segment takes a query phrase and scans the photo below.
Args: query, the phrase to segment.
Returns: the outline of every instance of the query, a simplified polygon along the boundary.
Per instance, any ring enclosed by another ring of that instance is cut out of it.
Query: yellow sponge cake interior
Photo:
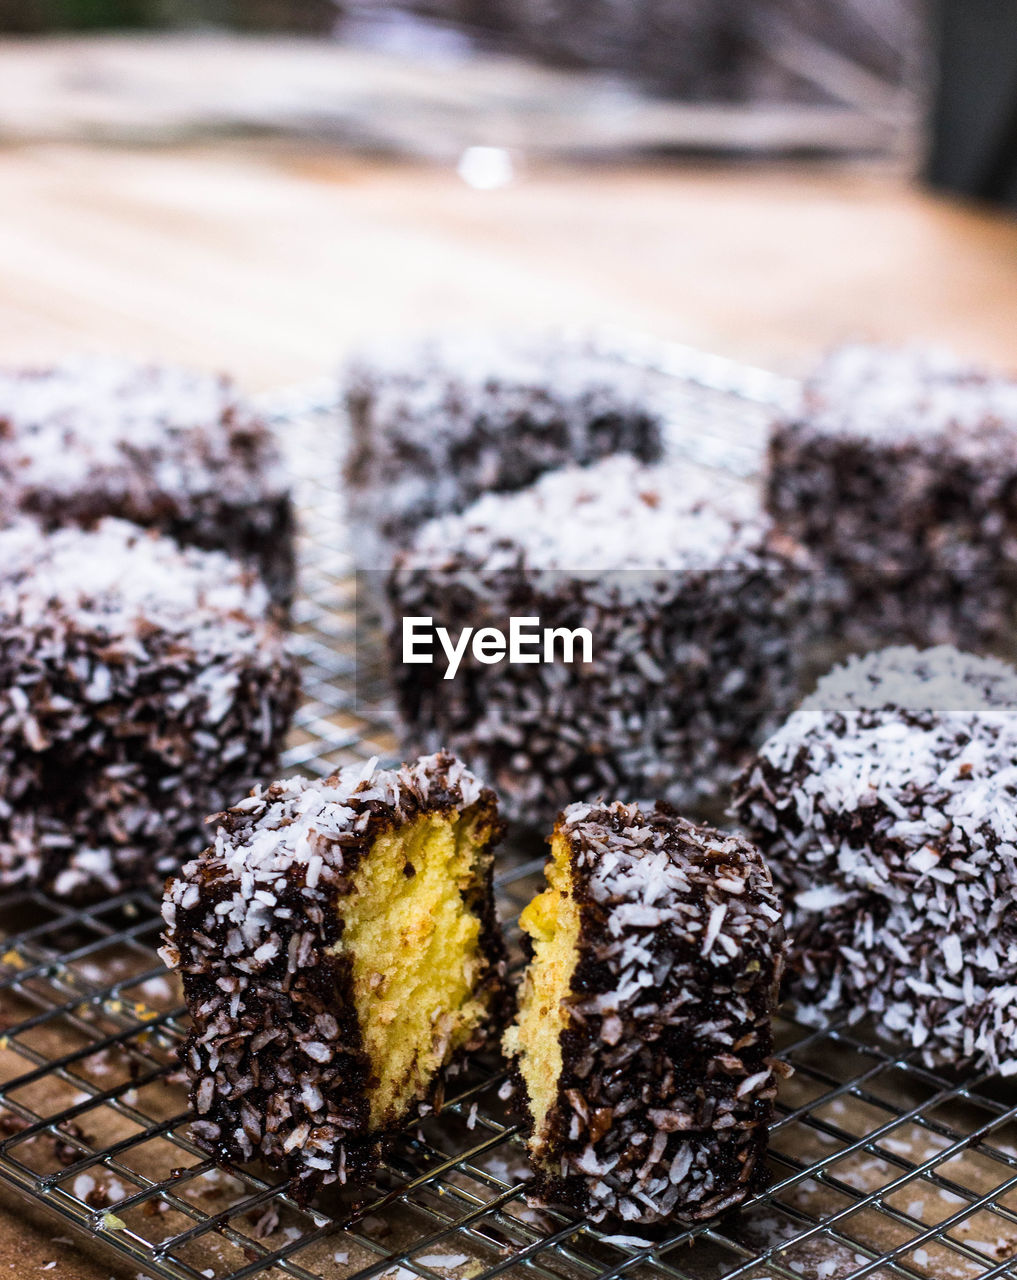
[[[397,1121],[411,1101],[426,1091],[427,1083],[455,1051],[464,1046],[486,1014],[486,1002],[472,996],[484,960],[480,946],[481,921],[466,899],[467,890],[478,882],[478,862],[491,829],[475,812],[463,816],[454,811],[448,814],[430,813],[378,837],[354,874],[352,894],[343,901],[344,930],[334,950],[350,957],[355,1008],[376,1083],[371,1093],[371,1128],[381,1129]]]
[[[515,1058],[527,1090],[534,1124],[534,1139],[539,1143],[549,1111],[556,1099],[562,1068],[561,1036],[568,1023],[568,1007],[564,1002],[569,994],[576,965],[581,913],[574,897],[568,842],[557,832],[551,840],[552,859],[546,868],[547,888],[530,902],[520,918],[520,925],[530,939],[534,955],[526,971],[517,1020],[507,1031],[503,1042],[506,1056]]]

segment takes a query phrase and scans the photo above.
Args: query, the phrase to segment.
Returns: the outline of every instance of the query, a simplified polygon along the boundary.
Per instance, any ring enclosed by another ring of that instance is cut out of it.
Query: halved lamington
[[[488,335],[445,335],[409,345],[366,352],[353,359],[345,372],[345,395],[353,437],[346,463],[348,499],[355,522],[358,563],[364,568],[387,569],[394,550],[405,545],[424,520],[462,510],[484,492],[508,492],[524,487],[546,471],[574,463],[585,464],[612,453],[629,453],[648,462],[663,455],[663,405],[646,374],[600,353],[590,341],[541,335],[527,338]]]
[[[296,778],[256,788],[247,799],[220,816],[215,844],[166,886],[164,960],[180,970],[193,1024],[185,1053],[198,1141],[223,1160],[260,1158],[292,1175],[305,1196],[322,1184],[362,1182],[377,1161],[380,1139],[441,1095],[444,1079],[501,1030],[510,1010],[503,945],[494,914],[491,880],[493,848],[503,833],[495,796],[455,759],[442,753],[390,770],[351,765],[325,781]]]
[[[923,651],[902,645],[854,658],[819,681],[816,690],[764,745],[739,782],[734,809],[768,859],[784,897],[791,948],[792,990],[803,1018],[822,1024],[839,1012],[855,1020],[870,1014],[884,1034],[910,1043],[930,1067],[974,1064],[1011,1076],[1017,1069],[1017,669],[999,660],[968,655],[946,645]]]
[[[516,1020],[505,1035],[504,1048],[517,1064],[527,1101],[535,1202],[564,1205],[599,1221],[609,1214],[631,1222],[650,1223],[669,1218],[704,1219],[738,1203],[758,1184],[781,1064],[772,1060],[772,1019],[784,954],[781,915],[769,873],[756,848],[736,836],[693,825],[667,811],[615,804],[573,805],[562,814],[553,834],[547,889],[531,902],[520,919],[532,950]]]

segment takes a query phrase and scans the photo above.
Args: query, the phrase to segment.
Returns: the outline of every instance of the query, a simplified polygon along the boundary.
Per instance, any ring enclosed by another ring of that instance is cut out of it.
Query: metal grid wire
[[[777,1021],[778,1052],[795,1070],[782,1089],[771,1143],[770,1186],[737,1212],[713,1223],[634,1235],[620,1227],[602,1229],[524,1204],[526,1167],[517,1127],[497,1095],[506,1072],[496,1060],[474,1067],[436,1116],[400,1135],[377,1183],[357,1197],[337,1191],[301,1208],[263,1168],[218,1169],[191,1141],[177,1053],[187,1023],[177,987],[154,955],[160,927],[153,900],[128,894],[80,910],[28,891],[0,902],[0,1177],[33,1205],[47,1208],[115,1251],[146,1276],[180,1280],[215,1278],[493,1280],[497,1276],[550,1280],[797,1280],[1017,1278],[1017,1095],[987,1076],[956,1080],[927,1070],[853,1027],[804,1028],[786,1014]],[[363,677],[355,690],[355,588],[336,484],[320,461],[336,431],[332,389],[321,386],[277,402],[275,412],[291,449],[303,519],[303,594],[296,610],[296,644],[303,661],[305,697],[284,764],[323,776],[342,763],[395,751],[384,699]],[[674,412],[674,446],[701,464],[752,474],[769,412],[790,388],[778,378],[678,348],[608,333],[603,341],[626,359],[667,376]],[[509,850],[499,867],[499,909],[515,952],[518,913],[537,889],[543,861],[537,850]]]

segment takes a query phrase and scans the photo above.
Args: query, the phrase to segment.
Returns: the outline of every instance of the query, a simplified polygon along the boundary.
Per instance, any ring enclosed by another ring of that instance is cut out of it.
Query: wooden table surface
[[[0,152],[0,324],[4,359],[45,358],[72,349],[116,349],[228,367],[259,388],[332,370],[340,351],[363,337],[441,324],[506,326],[599,320],[628,325],[781,369],[800,367],[826,344],[848,336],[945,340],[973,356],[1016,364],[1017,221],[927,196],[888,176],[863,170],[654,166],[527,169],[508,188],[483,192],[466,187],[453,170],[347,157],[299,144],[227,142],[188,150],[86,149],[43,145]]]
[[[532,326],[558,322],[606,322],[630,326],[783,370],[800,370],[827,344],[852,335],[894,340],[917,337],[950,343],[969,355],[1017,367],[1017,222],[922,194],[897,179],[862,169],[653,165],[571,168],[520,166],[515,183],[496,191],[471,190],[451,170],[350,157],[306,144],[235,142],[148,151],[31,144],[0,152],[0,329],[3,361],[44,360],[77,350],[114,350],[232,369],[252,388],[266,388],[327,374],[347,347],[366,337],[442,325]],[[0,1276],[46,1274],[56,1280],[102,1280],[112,1274],[135,1276],[34,1224],[8,1193],[0,1195]]]

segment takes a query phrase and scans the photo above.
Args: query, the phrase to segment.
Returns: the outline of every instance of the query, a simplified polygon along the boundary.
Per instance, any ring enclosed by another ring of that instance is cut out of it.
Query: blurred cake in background
[[[228,378],[170,366],[140,364],[108,357],[79,357],[49,368],[0,370],[0,524],[28,515],[50,529],[70,524],[88,527],[104,516],[115,516],[170,536],[182,544],[225,552],[259,571],[277,604],[288,604],[294,589],[294,520],[283,462],[269,428],[242,399]]]
[[[394,551],[407,545],[418,527],[430,518],[461,511],[486,492],[512,492],[528,485],[543,473],[574,463],[585,464],[614,453],[628,453],[644,461],[656,461],[663,453],[663,404],[657,404],[648,375],[598,353],[589,342],[547,335],[518,338],[450,335],[366,352],[350,361],[343,380],[352,438],[345,469],[347,501],[354,524],[354,547],[358,567],[388,571]]]
[[[901,641],[921,644],[950,643],[977,649],[1013,647],[1017,598],[1017,379],[971,366],[947,351],[916,346],[898,348],[853,343],[830,354],[807,381],[798,407],[771,428],[765,502],[774,521],[811,551],[841,600],[831,628],[862,647]]]

